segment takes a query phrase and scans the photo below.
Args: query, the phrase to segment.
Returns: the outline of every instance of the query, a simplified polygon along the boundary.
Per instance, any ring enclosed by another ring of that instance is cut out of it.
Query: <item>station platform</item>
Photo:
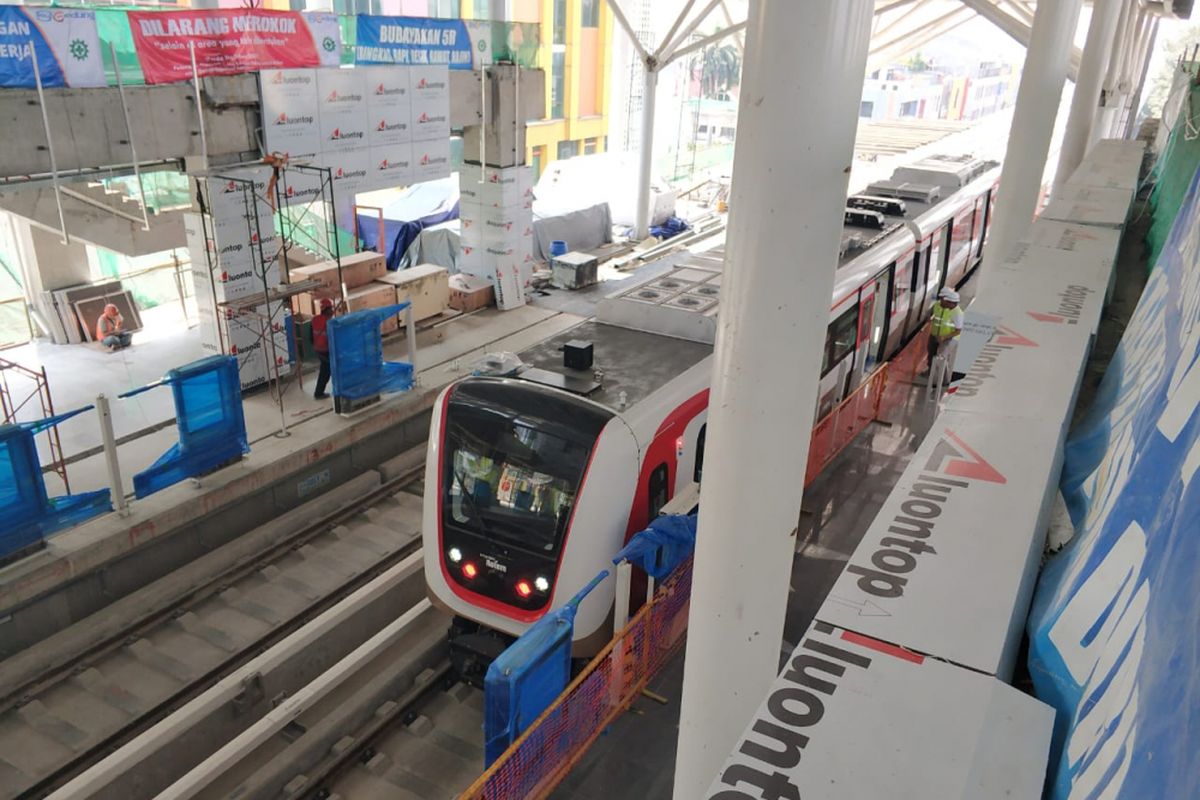
[[[417,386],[348,418],[333,413],[331,401],[315,401],[310,394],[314,374],[305,375],[305,390],[292,380],[282,402],[288,431],[283,435],[279,403],[267,386],[242,398],[251,453],[235,465],[132,502],[127,517],[113,512],[47,538],[45,549],[0,569],[0,660],[75,623],[123,595],[244,532],[405,451],[426,443],[430,409],[442,387],[472,371],[472,365],[489,352],[524,350],[579,323],[605,295],[670,269],[679,255],[669,254],[626,273],[609,268],[595,286],[573,292],[546,290],[534,294],[527,306],[504,312],[491,308],[459,316],[423,333],[419,338]],[[87,346],[31,345],[20,355],[46,366],[58,410],[87,405],[102,391],[111,397],[158,379],[169,369],[202,356],[197,330],[180,326],[163,339],[112,354]],[[132,493],[132,476],[151,464],[177,441],[171,392],[164,388],[112,403],[125,493]],[[61,426],[65,453],[94,451],[68,467],[72,492],[108,487],[108,474],[94,415],[84,414]],[[385,358],[406,359],[407,343],[401,335],[384,343]],[[55,474],[46,473],[49,492],[62,491]]]
[[[805,492],[781,651],[781,663],[796,647],[934,420],[937,408],[926,398],[924,386],[912,386],[902,414],[892,426],[874,423],[848,446]],[[671,799],[686,645],[649,684],[645,693],[595,742],[552,796],[556,800],[599,800],[612,797],[637,797],[645,800]],[[1146,257],[1143,242],[1150,221],[1140,203],[1135,206],[1118,255],[1115,287],[1095,340],[1080,389],[1074,417],[1077,422],[1086,413],[1146,282]],[[1028,674],[1021,669],[1014,684],[1031,693]],[[976,277],[963,289],[964,301],[972,297],[978,282]]]

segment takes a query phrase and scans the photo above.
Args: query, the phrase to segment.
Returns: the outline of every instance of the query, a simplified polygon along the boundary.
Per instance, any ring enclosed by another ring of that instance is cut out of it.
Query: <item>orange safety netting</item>
[[[558,698],[476,782],[460,796],[460,800],[522,800],[547,797],[571,771],[599,735],[619,716],[682,645],[687,627],[692,574],[692,559],[685,561],[660,585],[651,602],[641,608],[621,633],[594,658]],[[805,486],[873,420],[885,418],[908,400],[910,384],[925,365],[928,330],[927,325],[889,362],[876,371],[813,429]]]
[[[911,383],[925,365],[928,331],[927,325],[892,359],[874,372],[836,407],[816,424],[812,432],[806,472],[805,487],[809,486],[834,459],[864,430],[875,420],[886,419],[907,400]]]
[[[643,606],[619,635],[587,665],[562,694],[460,798],[464,800],[511,800],[546,797],[565,777],[599,735],[632,703],[649,681],[681,647],[687,627],[693,563],[689,557],[660,585],[651,602]]]

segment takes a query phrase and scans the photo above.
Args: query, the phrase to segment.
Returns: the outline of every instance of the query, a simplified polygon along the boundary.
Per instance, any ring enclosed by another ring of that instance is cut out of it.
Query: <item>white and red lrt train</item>
[[[488,662],[538,618],[566,602],[603,569],[631,536],[644,528],[675,493],[701,477],[713,345],[720,294],[722,252],[689,253],[682,266],[600,300],[594,317],[518,355],[525,365],[514,378],[469,377],[445,388],[434,407],[427,456],[423,528],[425,572],[430,600],[456,617],[450,641],[456,666],[468,679],[481,677]],[[816,418],[821,418],[919,330],[941,286],[959,287],[979,261],[997,187],[998,165],[969,158],[934,157],[895,171],[893,177],[848,200],[826,340]],[[610,577],[596,588],[576,613],[573,650],[576,657],[591,656],[610,639],[615,580]],[[594,361],[577,360],[591,345]]]

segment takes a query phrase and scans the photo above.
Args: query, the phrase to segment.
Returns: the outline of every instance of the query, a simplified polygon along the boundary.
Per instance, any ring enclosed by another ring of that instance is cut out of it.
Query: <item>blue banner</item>
[[[1200,416],[1200,173],[1196,174],[1089,416],[1067,443],[1062,489],[1076,527],[1075,539],[1043,571],[1029,620],[1031,672],[1038,697],[1057,708],[1050,797],[1059,800],[1091,798],[1200,798],[1200,773],[1194,757],[1200,750],[1200,701],[1196,697],[1200,660]]]
[[[473,44],[466,25],[462,20],[359,15],[357,21],[355,60],[357,64],[388,64],[418,66],[448,66],[453,69],[473,69]]]
[[[0,87],[35,89],[39,77],[44,88],[106,86],[94,11],[77,9],[2,5],[0,9]]]

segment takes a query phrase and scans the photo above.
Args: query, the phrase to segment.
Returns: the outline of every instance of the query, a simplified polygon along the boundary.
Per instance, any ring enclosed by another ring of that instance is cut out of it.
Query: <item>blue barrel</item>
[[[566,254],[568,251],[568,247],[567,242],[560,240],[552,240],[550,247],[550,257],[553,258]]]

